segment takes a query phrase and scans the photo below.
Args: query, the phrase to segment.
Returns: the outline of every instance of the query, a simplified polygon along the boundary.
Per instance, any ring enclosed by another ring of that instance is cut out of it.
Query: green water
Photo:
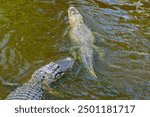
[[[150,99],[150,19],[150,4],[149,0],[75,0],[6,0],[0,0],[0,99],[4,99],[11,91],[15,90],[16,86],[12,86],[6,85],[6,82],[23,84],[29,80],[33,72],[37,69],[51,61],[54,61],[65,57],[72,56],[68,50],[71,46],[69,36],[69,25],[67,11],[70,5],[76,6],[77,8],[84,17],[84,21],[94,33],[95,37],[95,45],[105,52],[103,58],[100,58],[98,53],[95,53],[93,63],[98,79],[94,80],[87,74],[83,67],[82,63],[77,60],[72,71],[66,73],[63,78],[51,85],[60,95],[55,95],[47,91],[45,91],[44,99]]]

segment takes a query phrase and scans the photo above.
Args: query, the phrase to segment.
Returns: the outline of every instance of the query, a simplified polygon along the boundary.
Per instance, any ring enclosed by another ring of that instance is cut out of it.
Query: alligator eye
[[[57,69],[61,66],[57,64]]]
[[[55,64],[54,68],[55,66],[55,68],[52,73],[52,74],[55,73],[60,66],[57,64]]]

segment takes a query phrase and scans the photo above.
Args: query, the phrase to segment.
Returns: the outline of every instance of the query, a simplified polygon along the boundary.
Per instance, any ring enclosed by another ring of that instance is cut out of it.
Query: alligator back
[[[42,94],[42,89],[41,85],[35,84],[37,85],[27,84],[22,85],[24,86],[19,87],[14,91],[11,93],[10,93],[6,99],[9,100],[40,100],[42,96],[43,92]]]

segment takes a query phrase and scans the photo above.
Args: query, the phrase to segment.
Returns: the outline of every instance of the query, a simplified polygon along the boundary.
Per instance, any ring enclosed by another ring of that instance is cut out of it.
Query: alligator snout
[[[63,72],[70,68],[72,68],[72,67],[74,63],[74,62],[73,58],[69,57],[67,57],[67,58],[56,61],[55,63],[59,65],[59,69]]]
[[[75,7],[71,6],[68,11],[68,12],[70,15],[74,15],[79,14],[79,13],[77,9]]]

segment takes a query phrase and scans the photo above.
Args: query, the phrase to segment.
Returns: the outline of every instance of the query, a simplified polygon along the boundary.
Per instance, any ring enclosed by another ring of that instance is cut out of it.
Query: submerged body
[[[83,18],[76,8],[72,7],[70,7],[68,11],[69,20],[70,26],[71,24],[71,29],[70,34],[72,38],[72,40],[79,48],[79,53],[81,61],[84,63],[86,69],[88,70],[92,77],[97,78],[97,77],[94,71],[93,64],[93,45],[94,37],[90,29],[84,24],[83,19]]]
[[[49,84],[55,81],[67,70],[73,66],[74,60],[71,58],[65,58],[67,59],[62,59],[55,62],[51,62],[51,63],[46,65],[34,72],[34,73],[28,83],[24,84],[24,85],[19,87],[14,91],[8,95],[7,100],[38,100],[42,98],[43,92],[43,85],[47,84],[45,83]]]

